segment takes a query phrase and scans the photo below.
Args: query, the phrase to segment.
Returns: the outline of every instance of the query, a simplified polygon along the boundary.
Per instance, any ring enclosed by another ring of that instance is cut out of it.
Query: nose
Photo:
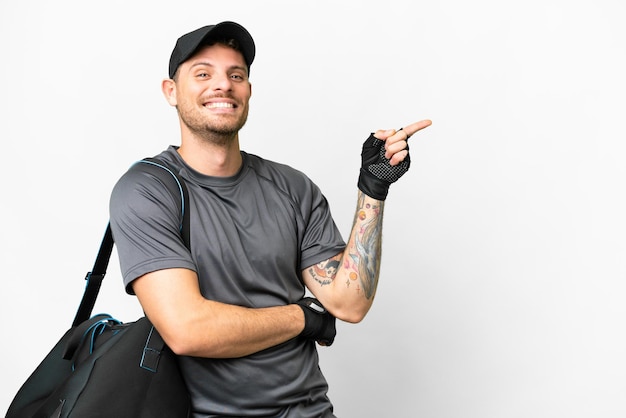
[[[218,73],[213,75],[213,79],[212,88],[213,90],[226,91],[230,91],[232,88],[232,81],[229,74],[223,73]]]

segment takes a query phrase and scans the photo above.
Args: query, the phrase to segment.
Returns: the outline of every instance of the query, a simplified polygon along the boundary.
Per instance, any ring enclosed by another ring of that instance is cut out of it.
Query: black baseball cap
[[[238,43],[245,61],[249,69],[255,57],[255,46],[253,38],[250,34],[244,27],[237,23],[229,21],[225,21],[217,24],[205,26],[188,33],[182,36],[178,39],[170,57],[169,66],[169,77],[173,78],[179,66],[188,59],[202,46],[212,39],[235,39]]]

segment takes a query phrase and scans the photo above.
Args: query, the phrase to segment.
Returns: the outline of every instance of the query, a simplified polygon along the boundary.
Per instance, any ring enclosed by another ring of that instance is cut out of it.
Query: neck
[[[239,146],[238,134],[236,132],[232,137],[228,138],[222,137],[211,140],[208,138],[200,138],[193,136],[183,135],[178,152],[186,163],[195,170],[205,175],[219,177],[229,177],[234,175],[240,170],[242,163],[242,159]]]

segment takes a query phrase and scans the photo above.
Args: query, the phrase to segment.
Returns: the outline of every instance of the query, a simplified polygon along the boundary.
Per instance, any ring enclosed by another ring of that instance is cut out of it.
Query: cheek
[[[252,95],[251,86],[249,83],[245,90],[242,90],[241,93],[242,101],[247,105]]]

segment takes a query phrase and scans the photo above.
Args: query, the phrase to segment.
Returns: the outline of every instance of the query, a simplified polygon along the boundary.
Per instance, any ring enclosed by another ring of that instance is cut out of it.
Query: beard
[[[242,112],[237,115],[207,115],[200,110],[192,103],[184,101],[176,106],[180,118],[183,124],[196,136],[217,145],[224,145],[234,139],[238,131],[245,125],[248,115],[248,106],[239,106]]]

